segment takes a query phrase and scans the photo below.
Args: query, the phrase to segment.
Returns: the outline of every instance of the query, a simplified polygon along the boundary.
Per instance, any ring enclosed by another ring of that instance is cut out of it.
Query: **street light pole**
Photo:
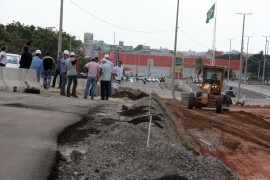
[[[243,15],[243,20],[242,35],[241,47],[240,62],[239,75],[238,90],[238,101],[240,98],[240,90],[241,92],[240,87],[242,76],[242,64],[243,48],[244,33],[245,25],[245,17],[246,15],[250,15],[253,13],[236,13],[239,14]]]
[[[231,41],[234,39],[230,38],[226,38],[230,40],[230,48],[229,52],[230,50],[229,55],[229,63],[227,75],[227,85],[229,81],[230,68],[231,64]]]
[[[270,37],[270,36],[264,36],[262,36],[266,38],[265,50],[264,55],[265,53],[264,59],[263,68],[263,72],[262,85],[266,84],[265,83],[265,70],[266,56],[267,52],[266,54],[267,50],[267,46],[268,42],[267,44],[268,40],[267,41],[268,37]]]
[[[246,84],[247,76],[247,68],[248,58],[248,54],[249,42],[249,38],[252,38],[252,36],[246,36],[244,37],[248,37],[247,46],[247,54],[245,64],[245,71],[244,84]]]
[[[172,92],[172,96],[175,100],[176,97],[175,96],[175,89],[174,91],[175,87],[174,89],[175,85],[175,64],[176,56],[177,40],[178,25],[178,21],[179,5],[179,0],[177,0],[177,9],[176,20],[175,35],[174,50],[174,54],[172,62],[173,66],[172,67],[172,86],[171,88]]]
[[[63,17],[63,1],[65,0],[61,0],[60,11],[60,17],[59,30],[58,45],[58,50],[57,55],[61,50],[62,52],[62,31]]]

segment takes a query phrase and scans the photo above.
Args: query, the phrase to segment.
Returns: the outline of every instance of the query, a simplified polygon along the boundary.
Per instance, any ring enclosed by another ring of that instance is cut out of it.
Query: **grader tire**
[[[193,109],[194,103],[194,99],[195,95],[192,91],[189,96],[188,105],[188,109]]]
[[[217,98],[216,109],[216,113],[221,113],[222,109],[223,102],[223,98],[224,97],[220,96]]]

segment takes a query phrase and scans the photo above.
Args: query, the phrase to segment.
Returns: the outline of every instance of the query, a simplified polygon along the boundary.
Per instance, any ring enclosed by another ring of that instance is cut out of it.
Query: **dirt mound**
[[[219,159],[240,176],[241,179],[270,179],[270,140],[269,136],[270,132],[269,113],[269,109],[265,109],[265,111],[261,108],[256,110],[255,109],[241,108],[237,107],[235,111],[233,106],[230,111],[217,114],[214,110],[204,109],[195,109],[191,110],[187,109],[187,105],[175,100],[167,100],[163,105],[167,110],[177,129],[178,134],[182,139],[182,141],[186,141],[194,146],[193,147],[203,153],[207,153]],[[261,113],[254,113],[256,111]]]
[[[92,109],[87,118],[88,122],[81,123],[81,126],[76,126],[72,131],[89,129],[94,128],[100,132],[96,134],[88,132],[83,139],[77,142],[68,141],[59,147],[60,153],[59,157],[66,160],[60,160],[55,179],[238,179],[238,177],[222,164],[214,158],[207,155],[201,156],[189,150],[180,143],[174,128],[167,116],[165,110],[159,104],[159,100],[152,100],[151,112],[153,116],[153,123],[151,127],[151,136],[149,148],[145,147],[147,143],[149,119],[147,108],[149,101],[148,97],[135,102],[134,104],[126,110],[122,111],[121,103],[117,104],[109,104],[105,106]],[[72,157],[77,154],[79,157]],[[71,160],[76,158],[76,161]]]
[[[126,97],[132,100],[138,100],[145,97],[148,97],[149,95],[139,90],[135,90],[127,88],[120,88],[122,89],[118,92],[113,94],[112,97],[117,98],[124,98]]]

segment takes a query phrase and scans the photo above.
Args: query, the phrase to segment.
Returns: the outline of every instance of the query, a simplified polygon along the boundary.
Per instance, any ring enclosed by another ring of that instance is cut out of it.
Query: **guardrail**
[[[29,87],[33,87],[36,89],[40,89],[41,87],[40,85],[37,81],[37,77],[36,70],[31,69],[13,68],[4,67],[0,67],[0,90],[3,91],[24,92],[27,87],[25,82],[26,82],[31,86]]]

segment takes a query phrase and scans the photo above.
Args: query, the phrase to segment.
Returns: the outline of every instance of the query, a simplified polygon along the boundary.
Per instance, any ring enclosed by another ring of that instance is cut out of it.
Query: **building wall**
[[[138,73],[141,73],[148,76],[149,75],[158,77],[163,76],[171,76],[172,59],[173,57],[172,56],[150,55],[141,54],[135,53],[132,54],[128,53],[120,53],[119,59],[123,62],[124,67],[128,68],[132,71],[135,76],[137,72]],[[193,77],[197,76],[195,72],[193,66],[194,68],[195,59],[197,58],[189,57],[185,57],[184,59],[182,75],[183,78],[193,76]],[[230,68],[233,70],[235,74],[239,76],[239,60],[231,60],[230,63]],[[115,64],[115,62],[116,52],[111,53],[107,52],[99,52],[99,59],[102,59],[106,53],[112,55],[110,54],[114,54],[115,55],[111,57],[113,63]],[[226,68],[229,64],[229,60],[217,59],[216,60],[216,64],[219,65],[226,66]],[[210,65],[211,60],[207,58],[203,59],[203,64],[208,64]]]

